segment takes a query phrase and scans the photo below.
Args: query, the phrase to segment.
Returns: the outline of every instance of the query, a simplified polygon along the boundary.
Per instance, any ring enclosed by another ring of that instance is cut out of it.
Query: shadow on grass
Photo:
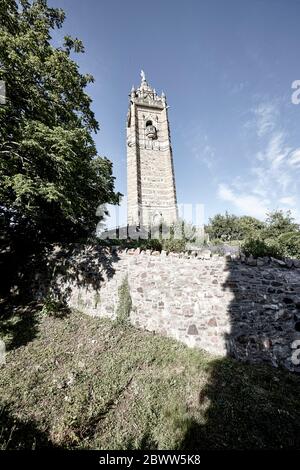
[[[24,422],[13,416],[8,407],[5,407],[0,410],[0,450],[20,450],[24,449],[28,450],[32,450],[44,448],[59,449],[59,446],[54,445],[49,438],[47,433],[40,430],[33,421],[29,420]]]
[[[15,349],[28,343],[34,339],[38,331],[39,315],[40,310],[35,303],[25,306],[21,305],[15,306],[10,303],[6,303],[3,307],[0,324],[0,338],[3,338],[7,350]]]
[[[187,419],[185,436],[180,446],[183,449],[300,449],[300,402],[299,398],[300,382],[299,367],[295,366],[291,359],[292,352],[291,345],[300,335],[295,328],[295,323],[299,314],[300,284],[299,270],[292,272],[286,267],[275,267],[268,264],[259,267],[246,265],[238,261],[228,260],[225,268],[228,273],[227,278],[222,287],[233,294],[227,309],[230,323],[230,332],[224,335],[228,358],[212,361],[209,366],[209,377],[208,382],[199,395],[199,407],[205,406],[205,424],[200,424],[195,418]]]
[[[210,380],[199,395],[199,406],[208,405],[205,414],[205,424],[199,424],[196,419],[188,419],[185,424],[186,430],[184,438],[180,445],[181,449],[286,449],[300,449],[300,405],[297,391],[300,385],[299,377],[284,371],[277,371],[268,366],[241,364],[233,360],[222,359],[212,362]]]
[[[73,286],[99,289],[105,277],[108,278],[114,275],[114,264],[119,258],[115,250],[95,245],[87,245],[74,243],[59,245],[47,244],[19,246],[9,251],[2,251],[0,258],[0,267],[3,274],[3,281],[0,285],[0,335],[7,344],[7,349],[13,349],[26,344],[34,339],[38,330],[39,316],[41,312],[61,318],[65,317],[71,313],[67,303],[71,290],[70,283]]]

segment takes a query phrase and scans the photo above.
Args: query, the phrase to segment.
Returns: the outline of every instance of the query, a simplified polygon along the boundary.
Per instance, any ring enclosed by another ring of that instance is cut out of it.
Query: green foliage
[[[277,238],[270,238],[264,239],[260,238],[250,238],[245,241],[242,245],[242,250],[248,257],[251,253],[255,257],[271,256],[277,258],[282,258],[286,257],[291,258],[296,258],[300,259],[300,233],[294,232],[288,232],[282,234]]]
[[[54,316],[58,317],[64,314],[66,310],[66,306],[63,301],[58,298],[53,294],[48,294],[43,301],[43,305],[41,310],[41,314],[44,315]]]
[[[126,276],[123,280],[118,290],[118,304],[116,314],[116,322],[118,323],[125,324],[129,322],[131,309],[132,309],[132,301],[130,293],[130,287],[128,281],[128,276]]]
[[[285,212],[281,210],[279,210],[268,213],[264,228],[262,234],[264,238],[276,238],[283,234],[291,232],[298,233],[299,231],[299,224],[295,223],[290,211]]]
[[[19,237],[27,235],[42,239],[69,239],[95,231],[97,221],[96,210],[98,205],[106,202],[117,203],[118,195],[114,193],[114,181],[111,161],[98,157],[91,133],[98,131],[98,125],[91,107],[91,100],[85,90],[87,85],[93,81],[93,76],[80,74],[77,64],[71,58],[71,54],[83,52],[83,46],[80,40],[67,36],[62,47],[55,48],[51,44],[51,33],[53,29],[61,28],[65,17],[64,12],[47,6],[47,1],[41,0],[16,2],[12,0],[3,0],[0,5],[0,79],[6,81],[7,104],[0,107],[0,216],[5,233],[19,233]]]
[[[139,248],[147,250],[148,249],[156,251],[167,250],[165,251],[180,252],[185,250],[187,246],[187,243],[194,243],[197,239],[197,232],[195,227],[191,224],[187,223],[182,220],[180,220],[170,226],[161,224],[160,226],[154,226],[149,229],[148,238],[130,239],[119,239],[115,238],[109,239],[98,239],[97,243],[106,246],[110,246],[117,245],[123,248]],[[201,244],[204,245],[203,236],[201,239]]]
[[[137,241],[136,241],[134,245],[134,247],[139,248],[146,250],[148,249],[156,251],[161,251],[162,249],[162,244],[160,240],[156,239],[151,239],[143,240],[145,239],[141,239]]]
[[[112,247],[117,246],[123,249],[127,248],[130,249],[135,248],[139,248],[144,250],[148,250],[161,251],[162,249],[162,242],[158,239],[144,239],[140,238],[136,239],[121,239],[113,238],[111,239],[100,239],[92,240],[91,243],[96,243],[102,246]]]
[[[286,214],[281,211],[276,211],[268,215],[268,220],[264,223],[252,217],[246,216],[238,217],[227,213],[223,216],[219,214],[210,220],[210,224],[206,228],[206,233],[210,233],[210,240],[209,245],[213,247],[214,252],[224,255],[224,244],[227,245],[240,247],[244,253],[258,257],[269,256],[280,258],[289,257],[300,258],[300,251],[299,240],[300,234],[298,224],[294,223],[289,211]],[[165,250],[169,252],[181,252],[187,249],[193,249],[193,243],[199,246],[205,246],[207,243],[205,239],[198,236],[196,228],[192,225],[180,220],[175,224],[171,225],[171,227],[163,226],[152,228],[152,235],[157,237],[151,239],[127,240],[104,240],[100,242],[106,245],[116,244],[123,247],[134,248],[150,249],[158,251]]]
[[[169,238],[171,239],[167,239],[163,240],[162,246],[165,251],[170,252],[174,252],[178,253],[183,252],[186,248],[186,241],[183,239],[179,239]]]
[[[186,248],[186,244],[195,240],[196,234],[196,229],[193,225],[188,223],[181,219],[169,226],[162,223],[160,226],[151,227],[151,242],[157,243],[158,250],[163,250],[175,252],[183,252]]]
[[[267,214],[267,218],[263,228],[257,231],[257,237],[248,237],[242,246],[242,251],[247,255],[251,254],[256,257],[266,256],[270,256],[278,258],[290,257],[291,258],[300,258],[300,238],[299,225],[295,223],[291,215],[290,211],[284,212],[280,210]]]
[[[267,214],[267,218],[264,223],[252,217],[246,216],[239,217],[226,213],[225,216],[219,214],[210,220],[206,230],[210,235],[212,244],[228,241],[233,244],[234,240],[243,240],[242,246],[242,250],[246,255],[261,256],[271,256],[279,258],[286,257],[300,257],[299,236],[299,225],[295,223],[290,211],[285,212],[278,210]]]
[[[206,232],[209,234],[210,238],[220,239],[224,241],[229,241],[233,239],[240,239],[240,233],[238,225],[238,217],[234,215],[231,215],[226,212],[225,215],[218,214],[212,218],[209,219],[209,223],[206,228]]]
[[[225,215],[218,214],[209,220],[209,223],[206,228],[206,232],[209,234],[211,239],[217,239],[225,241],[242,240],[248,237],[253,237],[264,227],[264,223],[253,217],[247,216],[243,216],[239,217],[234,215],[228,214],[226,211]]]
[[[282,258],[282,252],[279,245],[277,241],[272,239],[264,240],[257,238],[250,238],[245,240],[245,241],[242,245],[242,251],[246,256],[253,255],[254,258],[261,257],[267,257]]]
[[[278,242],[284,256],[287,257],[296,258],[300,259],[300,233],[290,232],[288,232],[283,234],[278,237]]]
[[[179,219],[176,223],[172,224],[170,228],[170,238],[178,239],[182,239],[186,242],[193,242],[195,239],[197,234],[196,232],[196,228],[193,224],[189,223],[182,219]]]
[[[167,237],[161,237],[162,249],[171,252],[181,252],[185,250],[188,243],[194,242],[196,239],[196,227],[189,223],[181,219],[178,220],[178,221],[170,226],[163,229]]]
[[[261,221],[253,217],[249,216],[242,216],[240,217],[239,217],[237,222],[239,230],[239,238],[237,239],[241,240],[244,239],[248,237],[255,237],[264,227],[264,223]]]

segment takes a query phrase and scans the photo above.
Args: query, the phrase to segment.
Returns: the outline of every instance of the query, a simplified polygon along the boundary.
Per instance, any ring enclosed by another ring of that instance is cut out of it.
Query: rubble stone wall
[[[94,316],[115,318],[119,301],[119,287],[127,277],[132,301],[130,320],[137,327],[175,338],[191,347],[201,348],[215,355],[227,355],[252,362],[268,362],[276,366],[283,366],[291,370],[300,371],[297,360],[300,355],[300,320],[300,262],[263,259],[223,257],[209,254],[181,254],[133,250],[108,252],[90,247],[73,254],[73,261],[67,269],[68,275],[62,275],[59,280],[60,287],[67,295],[69,306],[80,310]]]

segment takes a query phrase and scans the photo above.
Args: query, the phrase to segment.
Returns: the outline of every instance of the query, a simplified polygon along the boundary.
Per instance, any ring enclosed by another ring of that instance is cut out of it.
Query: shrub
[[[48,293],[46,297],[44,298],[42,306],[41,313],[42,315],[55,316],[55,317],[64,316],[64,315],[68,309],[67,308],[66,304],[60,299],[52,293]]]
[[[116,319],[117,323],[125,324],[129,322],[130,314],[132,307],[132,301],[130,293],[130,289],[128,281],[128,276],[125,276],[118,290],[118,304],[116,314]]]
[[[147,229],[149,238],[143,238],[133,239],[129,237],[126,239],[120,239],[116,238],[112,239],[106,238],[107,239],[99,238],[97,240],[97,244],[108,247],[117,245],[123,248],[134,248],[149,249],[157,251],[161,251],[163,249],[167,251],[181,252],[187,249],[187,244],[203,244],[205,239],[202,233],[197,232],[197,228],[191,224],[179,219],[177,222],[170,225],[161,224],[156,226],[153,226]]]
[[[300,258],[300,233],[291,232],[287,232],[279,236],[278,241],[279,244],[283,253],[286,257]]]
[[[161,251],[162,249],[162,243],[160,240],[156,239],[151,239],[145,240],[141,239],[136,241],[136,247],[140,247],[142,249],[149,249],[157,251]]]
[[[98,239],[97,242],[98,245],[106,247],[112,247],[117,246],[121,248],[129,248],[127,249],[134,248],[149,249],[157,251],[162,251],[162,242],[158,239],[146,239],[138,238],[137,240],[129,239],[107,239],[103,240]]]
[[[241,248],[243,253],[247,256],[251,255],[256,258],[259,257],[266,257],[282,258],[284,254],[279,244],[276,240],[272,239],[262,240],[258,238],[249,238],[243,243]]]
[[[180,252],[184,251],[186,247],[186,243],[185,240],[181,239],[177,239],[172,238],[164,240],[163,239],[162,245],[163,249],[170,252]]]

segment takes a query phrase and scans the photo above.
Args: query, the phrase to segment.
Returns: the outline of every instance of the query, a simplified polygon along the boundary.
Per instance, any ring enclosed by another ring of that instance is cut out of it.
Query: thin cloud
[[[290,153],[289,160],[289,162],[290,166],[295,167],[300,167],[300,148],[298,148],[296,149]]]
[[[275,129],[277,125],[279,117],[279,112],[277,104],[274,102],[262,102],[255,107],[251,109],[250,113],[252,117],[245,122],[243,127],[247,130],[254,129],[257,136],[261,138],[267,135]]]
[[[218,188],[218,197],[224,201],[230,202],[238,211],[242,215],[249,215],[260,219],[264,219],[267,211],[268,213],[268,208],[267,201],[262,199],[257,196],[249,194],[237,192],[233,191],[228,185],[224,184],[220,184]]]
[[[259,138],[258,142],[259,146],[257,152],[254,156],[247,175],[240,176],[237,186],[233,180],[229,185],[222,182],[218,188],[218,195],[221,199],[230,203],[239,213],[243,213],[263,219],[270,209],[289,208],[297,220],[300,220],[300,215],[297,207],[299,203],[299,193],[298,184],[300,173],[300,148],[294,148],[288,145],[288,135],[280,125],[279,118],[279,111],[274,103],[263,103],[255,109],[255,126],[255,133]],[[250,130],[250,126],[246,123],[244,127]]]
[[[288,206],[292,206],[292,207],[296,205],[296,197],[294,196],[285,196],[287,197],[282,197],[279,201],[280,203]]]
[[[260,138],[275,129],[277,119],[279,114],[276,105],[272,103],[261,103],[253,110],[255,117],[257,134]]]

